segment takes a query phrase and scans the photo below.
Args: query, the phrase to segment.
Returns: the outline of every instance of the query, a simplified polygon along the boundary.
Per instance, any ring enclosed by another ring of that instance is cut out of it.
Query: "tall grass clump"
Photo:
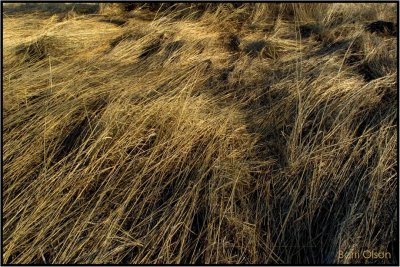
[[[3,261],[8,264],[398,264],[398,150],[397,17],[396,4],[346,3],[173,3],[121,3],[99,5],[97,14],[52,12],[20,13],[4,8],[3,65]],[[356,257],[366,251],[381,253],[382,257]]]

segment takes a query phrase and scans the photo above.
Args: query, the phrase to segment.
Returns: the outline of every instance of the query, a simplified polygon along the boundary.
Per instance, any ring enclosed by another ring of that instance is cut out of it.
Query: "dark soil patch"
[[[391,23],[393,22],[383,21],[375,21],[365,26],[365,30],[372,33],[376,33],[385,35],[396,36],[397,34],[397,24]]]
[[[245,53],[249,55],[251,57],[255,57],[260,54],[263,49],[267,44],[267,42],[263,40],[258,40],[260,41],[253,41],[247,44],[244,48]]]
[[[299,31],[302,38],[307,38],[313,35],[319,35],[320,31],[319,27],[316,25],[306,24],[308,25],[302,25],[299,27]]]
[[[228,37],[228,49],[233,52],[237,52],[241,49],[239,49],[240,43],[240,39],[235,35],[233,34]]]
[[[228,80],[229,74],[234,70],[234,66],[230,66],[232,67],[224,68],[222,69],[220,73],[219,80],[223,82],[227,82]]]
[[[161,46],[161,41],[159,40],[157,40],[144,48],[138,58],[145,59],[156,53],[160,50]]]
[[[339,50],[344,50],[348,48],[351,43],[351,41],[347,40],[345,41],[341,41],[335,42],[324,47],[323,47],[314,53],[313,56],[325,56],[333,53]]]
[[[81,122],[77,123],[67,135],[62,142],[60,146],[60,148],[58,152],[55,156],[55,160],[56,162],[60,160],[66,156],[75,148],[79,147],[79,146],[83,140],[88,128],[89,124],[88,118],[84,118]]]
[[[124,19],[120,19],[116,18],[114,19],[104,19],[100,20],[100,22],[104,22],[113,24],[119,26],[125,25],[124,24],[128,21]]]

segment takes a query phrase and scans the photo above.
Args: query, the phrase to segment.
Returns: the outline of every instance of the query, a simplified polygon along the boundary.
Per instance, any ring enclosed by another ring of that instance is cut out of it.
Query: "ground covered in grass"
[[[47,12],[3,12],[3,238],[3,259],[5,263],[93,263],[133,264],[189,263],[262,264],[397,263],[398,242],[397,112],[397,4],[174,4],[106,4],[96,13],[73,11]],[[355,257],[367,250],[382,253],[385,257]]]

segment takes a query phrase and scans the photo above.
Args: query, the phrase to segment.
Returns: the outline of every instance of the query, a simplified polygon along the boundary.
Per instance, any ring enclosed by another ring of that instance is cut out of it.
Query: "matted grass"
[[[3,14],[3,142],[3,259],[5,263],[22,264],[108,264],[257,264],[398,263],[397,178],[397,45],[396,4],[260,4],[102,5],[98,14],[58,13]],[[386,253],[383,259],[353,256],[366,250]]]

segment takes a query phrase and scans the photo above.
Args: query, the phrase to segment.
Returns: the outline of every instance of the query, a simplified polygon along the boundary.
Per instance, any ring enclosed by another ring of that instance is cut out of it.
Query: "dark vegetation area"
[[[4,3],[3,24],[3,205],[3,261],[9,264],[346,264],[398,264],[398,161],[397,9],[397,4],[347,3],[311,4],[269,3],[234,4],[180,3],[69,5],[32,3],[25,6]],[[362,253],[365,249],[390,253],[391,258],[353,258],[351,253]]]

